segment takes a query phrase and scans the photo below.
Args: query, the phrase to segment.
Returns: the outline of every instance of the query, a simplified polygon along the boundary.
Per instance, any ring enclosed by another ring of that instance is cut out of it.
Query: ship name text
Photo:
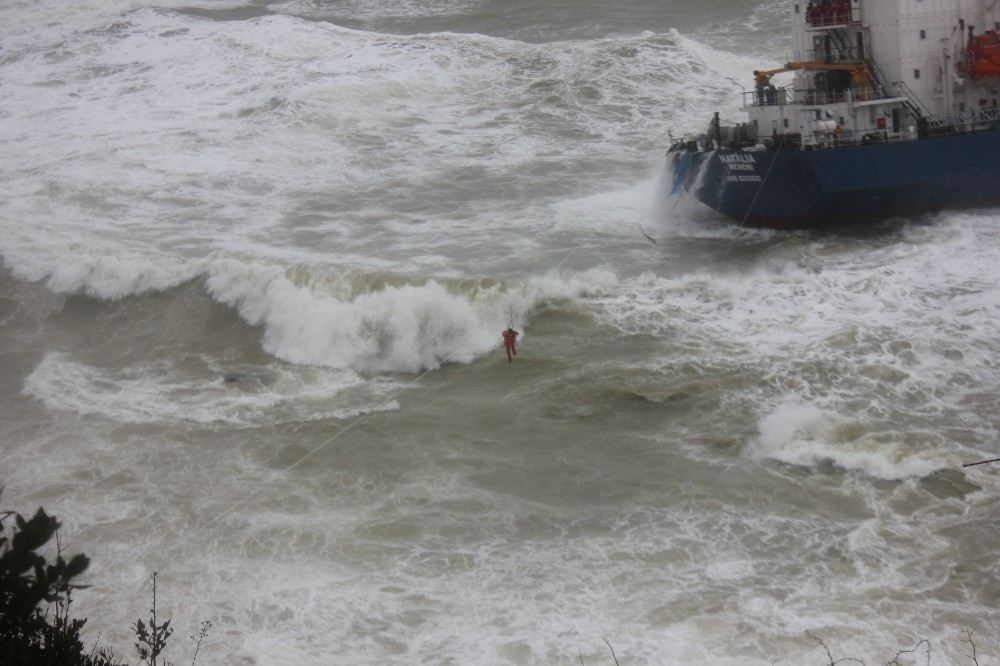
[[[745,153],[718,154],[719,161],[725,166],[727,171],[730,175],[726,176],[726,182],[761,182],[760,176],[756,175],[750,175],[746,173],[754,174],[757,162],[753,155]],[[733,174],[733,172],[744,172],[740,174]]]
[[[756,160],[753,155],[746,153],[729,153],[718,155],[719,160],[723,163],[730,166],[737,164],[743,164],[752,165],[756,164]]]

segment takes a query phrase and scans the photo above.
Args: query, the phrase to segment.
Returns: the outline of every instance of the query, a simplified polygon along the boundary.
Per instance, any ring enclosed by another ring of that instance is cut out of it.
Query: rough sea
[[[73,607],[88,620],[86,636],[134,660],[129,626],[150,607],[151,572],[158,571],[158,612],[174,619],[169,660],[189,662],[199,621],[213,621],[198,664],[610,664],[610,643],[622,664],[748,665],[829,663],[819,638],[834,654],[882,664],[926,638],[934,665],[968,663],[964,629],[973,631],[981,663],[992,663],[1000,645],[1000,467],[960,465],[1000,454],[1000,212],[943,213],[838,233],[742,230],[692,201],[670,197],[664,153],[673,137],[704,130],[714,110],[734,121],[753,70],[787,59],[790,4],[780,0],[253,0],[4,0],[0,16],[0,507],[31,513],[40,505],[63,520],[63,547],[93,559]],[[510,323],[522,333],[514,364],[503,355],[499,334]]]

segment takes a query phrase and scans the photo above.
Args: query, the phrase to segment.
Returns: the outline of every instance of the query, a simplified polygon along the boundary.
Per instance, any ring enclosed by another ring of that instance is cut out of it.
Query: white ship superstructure
[[[793,59],[780,69],[755,72],[755,88],[744,95],[750,126],[718,136],[719,141],[776,140],[798,144],[803,148],[911,139],[932,134],[938,130],[972,129],[1000,118],[1000,0],[797,0],[791,4]],[[779,85],[778,80],[785,80],[791,72],[792,82]]]

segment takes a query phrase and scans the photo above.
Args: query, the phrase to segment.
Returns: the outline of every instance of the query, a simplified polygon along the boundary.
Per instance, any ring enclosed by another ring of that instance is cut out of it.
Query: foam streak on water
[[[41,2],[0,6],[0,477],[4,506],[29,511],[41,504],[64,520],[65,542],[95,562],[76,601],[93,634],[128,655],[130,622],[148,606],[148,575],[160,571],[160,602],[183,638],[209,618],[217,627],[198,656],[211,664],[607,663],[606,636],[624,663],[727,664],[813,663],[825,658],[805,632],[823,637],[836,654],[879,663],[926,637],[936,666],[963,662],[962,628],[976,631],[982,664],[994,658],[999,629],[995,471],[959,465],[998,453],[1000,219],[995,211],[940,215],[836,234],[758,232],[729,225],[688,197],[669,198],[668,138],[703,129],[714,111],[738,119],[739,83],[786,57],[784,2],[489,2],[470,0],[348,2]],[[522,331],[515,364],[502,355],[499,332],[510,324]],[[169,659],[183,663],[189,647],[178,638]]]

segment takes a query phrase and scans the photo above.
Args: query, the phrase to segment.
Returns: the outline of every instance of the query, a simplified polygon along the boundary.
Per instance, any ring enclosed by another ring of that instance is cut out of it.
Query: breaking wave
[[[956,467],[954,456],[941,450],[919,449],[908,444],[905,433],[872,433],[869,428],[860,423],[831,411],[796,403],[785,403],[761,419],[759,426],[759,438],[750,444],[749,451],[754,457],[770,459],[797,466],[811,467],[823,464],[831,464],[846,470],[881,479],[892,480],[927,476],[939,470]]]
[[[505,284],[496,280],[395,280],[370,291],[354,292],[358,285],[371,277],[346,274],[336,277],[276,266],[251,268],[233,261],[215,263],[208,272],[207,287],[214,298],[236,309],[249,324],[264,326],[264,349],[285,361],[375,372],[416,372],[449,363],[467,363],[497,346],[499,332],[510,323],[521,328],[530,312],[549,300],[571,298],[595,292],[614,284],[616,277],[607,270],[592,270],[570,278],[536,277],[520,284]]]
[[[499,332],[510,323],[522,328],[532,311],[550,301],[599,293],[616,283],[617,277],[607,269],[596,269],[567,276],[557,273],[529,278],[521,282],[506,282],[495,279],[406,278],[385,273],[252,259],[220,258],[172,262],[164,256],[90,253],[76,261],[59,263],[47,271],[42,263],[13,263],[17,278],[43,282],[56,294],[82,293],[98,299],[113,300],[169,289],[202,278],[209,294],[216,300],[235,309],[248,324],[262,327],[264,350],[287,362],[366,372],[417,372],[447,363],[467,363],[497,347]]]

